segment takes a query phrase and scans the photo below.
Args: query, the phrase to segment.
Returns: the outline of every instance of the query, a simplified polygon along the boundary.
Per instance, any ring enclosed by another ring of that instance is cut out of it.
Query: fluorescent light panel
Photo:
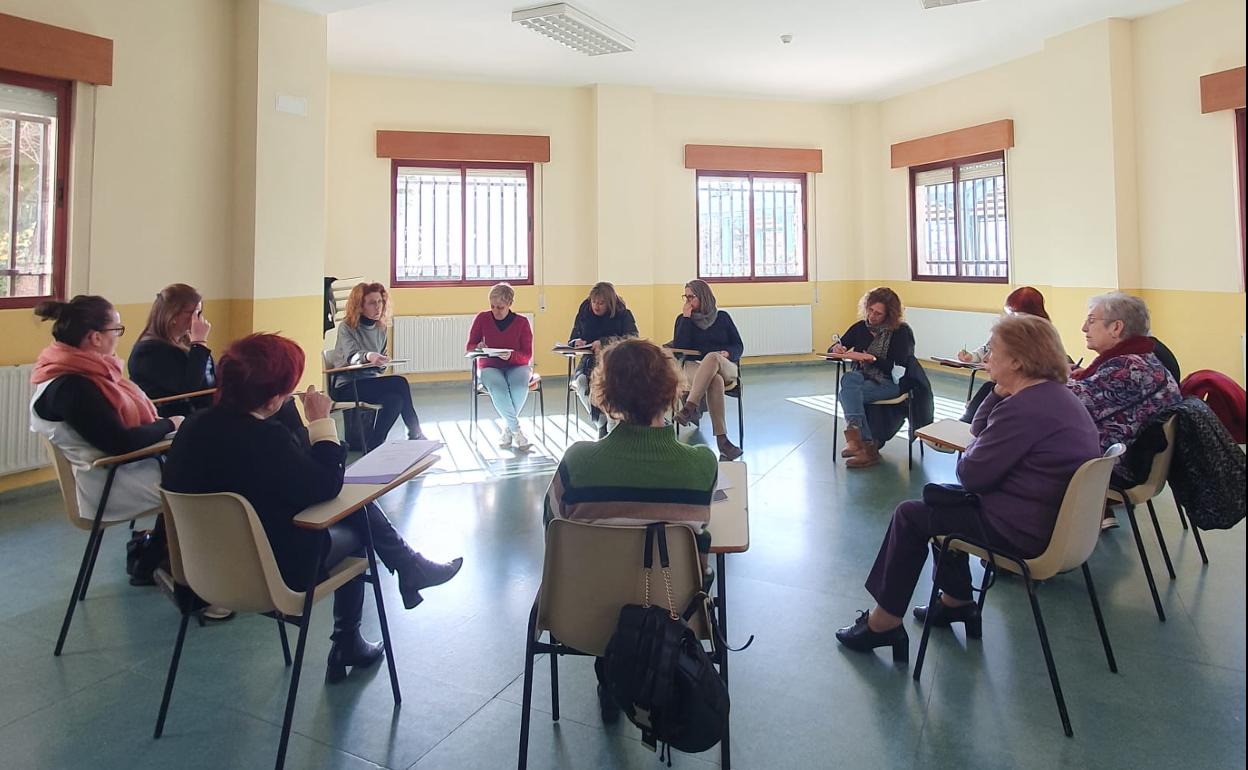
[[[633,51],[634,41],[567,3],[557,3],[513,11],[512,21],[552,39],[564,46],[590,56]]]

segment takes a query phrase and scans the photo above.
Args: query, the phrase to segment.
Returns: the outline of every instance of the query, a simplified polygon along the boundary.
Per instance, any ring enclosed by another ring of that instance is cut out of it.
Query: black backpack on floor
[[[610,640],[600,670],[600,683],[629,719],[642,730],[642,740],[652,749],[660,742],[669,767],[671,748],[690,753],[704,752],[720,741],[727,729],[730,703],[727,686],[687,621],[710,600],[705,592],[697,592],[682,615],[672,606],[668,552],[664,523],[647,525],[644,565],[646,572],[646,591],[643,605],[626,605],[621,608],[617,629]],[[657,542],[669,607],[650,605],[649,576],[653,566],[653,546]]]

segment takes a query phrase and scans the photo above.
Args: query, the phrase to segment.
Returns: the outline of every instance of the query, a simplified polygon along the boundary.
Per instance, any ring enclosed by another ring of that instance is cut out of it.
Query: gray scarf
[[[877,383],[881,382],[886,378],[892,380],[891,372],[885,373],[880,364],[887,354],[891,340],[893,329],[886,326],[867,326],[873,337],[866,352],[877,358],[876,362],[863,364],[862,371],[864,376]]]
[[[691,289],[693,293],[699,300],[699,309],[693,312],[690,317],[697,328],[704,330],[708,329],[715,323],[718,313],[715,297],[707,283],[698,278],[686,284],[686,288]]]

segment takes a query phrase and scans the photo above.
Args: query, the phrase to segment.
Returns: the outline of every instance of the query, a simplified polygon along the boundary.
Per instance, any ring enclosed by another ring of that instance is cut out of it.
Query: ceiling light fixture
[[[633,40],[567,3],[556,3],[513,11],[512,21],[552,39],[570,49],[592,56],[631,51],[635,45]]]

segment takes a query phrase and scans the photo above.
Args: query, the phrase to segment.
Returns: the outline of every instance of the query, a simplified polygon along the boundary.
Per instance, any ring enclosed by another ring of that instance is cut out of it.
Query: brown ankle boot
[[[841,452],[841,458],[850,458],[862,452],[863,445],[860,428],[856,427],[849,427],[844,432],[846,446]]]
[[[881,462],[881,456],[876,442],[872,441],[864,441],[862,444],[862,451],[847,460],[846,465],[849,468],[863,468],[872,466]]]

